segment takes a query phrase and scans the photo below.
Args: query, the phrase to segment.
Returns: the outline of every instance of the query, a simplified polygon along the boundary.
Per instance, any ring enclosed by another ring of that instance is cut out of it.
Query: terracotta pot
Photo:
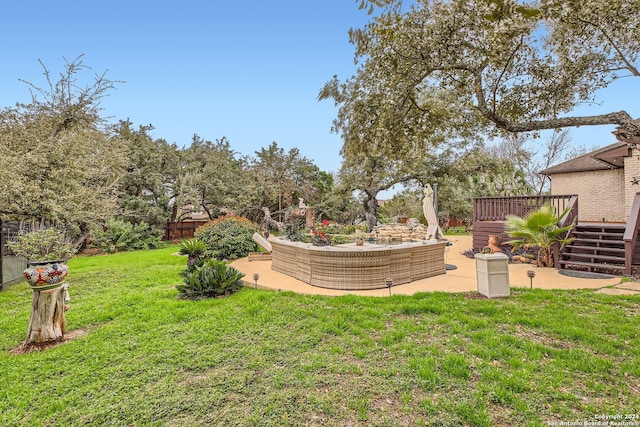
[[[28,267],[23,271],[23,275],[32,287],[47,286],[60,283],[64,280],[68,272],[68,267],[64,261],[45,261],[39,262],[29,261],[27,263]]]
[[[489,253],[497,253],[501,252],[501,250],[499,246],[498,247],[499,241],[499,235],[489,235],[488,238],[488,245],[487,247],[492,251]]]

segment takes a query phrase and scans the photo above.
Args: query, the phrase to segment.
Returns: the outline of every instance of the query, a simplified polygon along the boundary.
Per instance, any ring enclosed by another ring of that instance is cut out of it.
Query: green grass
[[[509,299],[471,299],[462,294],[429,293],[385,298],[308,296],[246,288],[228,298],[196,301],[178,300],[175,288],[187,259],[171,255],[177,248],[74,259],[70,261],[71,309],[67,314],[68,331],[83,329],[88,334],[48,351],[19,355],[8,353],[25,339],[32,293],[24,283],[0,293],[0,426],[34,426],[135,425],[154,426],[229,425],[314,426],[376,425],[489,426],[522,425],[545,426],[550,422],[595,421],[597,415],[628,414],[640,406],[640,297],[600,295],[590,291],[554,291],[515,289]]]

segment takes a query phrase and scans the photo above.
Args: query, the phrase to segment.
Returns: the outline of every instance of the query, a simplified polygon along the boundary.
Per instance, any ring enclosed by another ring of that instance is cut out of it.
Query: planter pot
[[[49,287],[49,286],[61,283],[67,275],[68,271],[68,266],[62,261],[50,261],[36,262],[30,261],[27,263],[28,267],[23,271],[23,275],[32,287]]]
[[[488,238],[488,246],[485,248],[489,248],[491,254],[497,253],[501,253],[501,249],[499,246],[499,235],[489,235]]]

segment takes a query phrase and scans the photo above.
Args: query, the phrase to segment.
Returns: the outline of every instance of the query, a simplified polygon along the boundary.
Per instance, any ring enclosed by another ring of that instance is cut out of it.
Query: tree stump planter
[[[68,272],[68,266],[61,261],[50,262],[29,262],[23,273],[33,291],[31,314],[27,334],[26,344],[38,344],[62,340],[66,331],[65,308],[65,299],[67,287],[63,282]]]

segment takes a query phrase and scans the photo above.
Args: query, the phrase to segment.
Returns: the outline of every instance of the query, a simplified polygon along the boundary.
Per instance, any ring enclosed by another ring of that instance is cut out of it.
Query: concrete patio
[[[453,245],[446,249],[446,263],[457,267],[452,270],[447,270],[446,274],[428,278],[401,285],[395,286],[391,289],[392,294],[411,295],[418,292],[471,292],[477,290],[477,284],[475,260],[464,256],[463,252],[472,247],[472,236],[446,236]],[[253,279],[254,273],[259,275],[258,284],[259,288],[294,292],[304,294],[331,295],[341,295],[350,294],[368,296],[389,296],[388,289],[365,290],[359,291],[344,291],[315,287],[286,275],[271,270],[271,261],[250,261],[247,257],[233,262],[231,265],[246,275],[244,279],[248,286],[255,286]],[[617,293],[622,293],[622,288],[634,288],[620,283],[622,279],[618,277],[601,279],[571,277],[559,274],[558,270],[551,268],[539,268],[529,264],[509,264],[509,279],[512,287],[530,287],[530,280],[526,272],[534,270],[533,287],[545,289],[563,289],[567,290],[588,288],[593,289],[616,287],[604,291],[621,289]],[[640,294],[640,292],[629,289],[632,294]]]

